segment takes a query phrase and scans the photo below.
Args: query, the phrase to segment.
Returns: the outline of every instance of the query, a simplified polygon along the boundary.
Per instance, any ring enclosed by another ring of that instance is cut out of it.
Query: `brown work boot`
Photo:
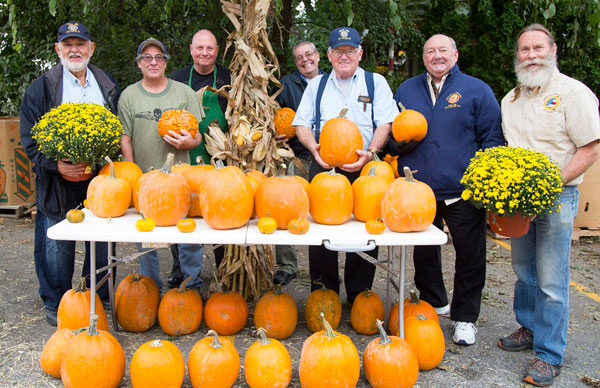
[[[526,382],[536,386],[545,387],[552,385],[554,378],[560,374],[560,365],[553,365],[542,360],[537,357],[531,361],[528,366],[527,371],[522,380]]]
[[[497,343],[500,348],[507,351],[511,351],[515,352],[533,348],[533,335],[531,331],[523,327],[520,328],[508,336],[503,338],[499,339]]]

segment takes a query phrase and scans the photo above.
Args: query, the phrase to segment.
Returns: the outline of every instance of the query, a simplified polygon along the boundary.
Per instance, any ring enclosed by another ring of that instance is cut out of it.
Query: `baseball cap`
[[[155,46],[162,50],[164,55],[167,55],[167,51],[166,48],[163,43],[158,40],[154,38],[149,38],[139,44],[137,51],[137,56],[141,55],[145,48],[149,46]]]
[[[339,27],[331,31],[329,38],[329,47],[333,49],[339,46],[346,45],[352,46],[358,48],[360,45],[360,37],[358,33],[354,28],[348,27]]]
[[[90,35],[86,26],[82,24],[75,21],[69,21],[59,27],[58,32],[58,37],[57,41],[60,42],[67,38],[72,37],[76,37],[88,41],[90,40]]]

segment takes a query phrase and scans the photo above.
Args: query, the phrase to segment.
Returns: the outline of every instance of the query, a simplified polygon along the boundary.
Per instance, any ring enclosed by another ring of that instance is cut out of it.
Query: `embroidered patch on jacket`
[[[554,110],[559,106],[560,102],[560,97],[557,95],[553,95],[546,97],[544,100],[544,109],[549,110]]]
[[[445,109],[454,108],[458,108],[462,105],[457,104],[462,97],[460,93],[456,92],[454,92],[447,96],[446,99],[447,100],[449,104],[445,107]]]

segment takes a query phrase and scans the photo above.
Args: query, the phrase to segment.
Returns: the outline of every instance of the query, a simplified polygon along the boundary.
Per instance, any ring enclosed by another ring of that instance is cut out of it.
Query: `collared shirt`
[[[582,83],[561,73],[556,69],[549,81],[539,89],[529,90],[525,87],[519,86],[508,93],[502,100],[502,125],[504,134],[509,146],[521,147],[536,150],[546,155],[562,169],[568,165],[578,148],[586,145],[595,140],[600,139],[600,120],[598,112],[598,99],[588,87]],[[570,181],[566,185],[577,185],[583,181],[583,174]],[[518,96],[515,100],[515,93],[519,89]]]
[[[435,105],[435,104],[437,100],[437,96],[441,93],[443,85],[445,81],[448,76],[449,72],[441,78],[441,82],[439,84],[435,83],[433,79],[433,78],[428,72],[427,75],[427,82],[429,87],[430,95],[431,96],[433,105]],[[434,82],[436,86],[437,90],[437,95],[435,92],[433,88],[433,86]]]
[[[367,150],[371,142],[374,130],[372,122],[371,108],[374,108],[374,120],[377,127],[383,124],[391,123],[399,113],[390,88],[384,77],[379,74],[374,73],[374,90],[373,103],[366,103],[358,100],[360,95],[368,98],[368,94],[364,76],[364,71],[360,66],[352,77],[347,94],[343,93],[340,87],[334,70],[327,76],[328,80],[321,99],[321,129],[328,119],[337,117],[343,108],[349,109],[346,117],[358,126],[363,138],[363,150]],[[313,126],[316,114],[315,109],[316,95],[320,80],[325,75],[320,75],[310,80],[304,93],[293,122],[292,126],[303,125],[314,130]]]
[[[70,102],[75,103],[93,103],[107,107],[106,103],[99,86],[93,73],[89,68],[86,68],[86,80],[84,85],[81,84],[78,78],[73,75],[70,71],[63,67],[63,86],[62,103],[66,103]]]

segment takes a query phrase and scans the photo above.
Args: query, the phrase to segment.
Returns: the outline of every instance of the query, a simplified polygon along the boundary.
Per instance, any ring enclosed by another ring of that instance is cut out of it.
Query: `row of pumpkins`
[[[186,289],[184,284],[167,292],[162,299],[152,279],[135,274],[126,277],[117,287],[115,313],[120,325],[127,331],[139,332],[149,330],[157,319],[166,335],[175,336],[192,333],[199,329],[203,317],[211,336],[198,341],[191,350],[188,361],[188,373],[193,387],[231,387],[237,379],[240,369],[240,356],[230,341],[220,341],[219,335],[232,335],[243,329],[248,321],[248,308],[241,296],[234,292],[214,292],[203,307],[201,298],[196,290]],[[356,297],[351,310],[351,325],[359,334],[371,335],[379,332],[380,336],[369,343],[363,354],[363,365],[367,379],[373,387],[412,387],[416,383],[419,370],[431,370],[442,361],[445,349],[444,339],[437,314],[431,305],[418,299],[414,291],[404,302],[405,340],[398,337],[398,303],[391,309],[388,327],[393,335],[388,337],[382,323],[385,313],[381,298],[374,291],[366,290]],[[83,278],[76,288],[65,293],[59,304],[57,330],[46,343],[40,359],[41,368],[52,376],[61,378],[66,387],[118,387],[124,375],[125,357],[121,345],[108,331],[108,323],[100,300],[96,294],[96,315],[90,319],[90,293]],[[312,292],[306,301],[305,314],[307,327],[313,334],[304,341],[299,366],[301,387],[355,387],[360,373],[360,361],[357,349],[349,337],[334,331],[340,322],[342,306],[338,294],[324,288]],[[287,387],[292,375],[291,359],[286,347],[278,340],[290,337],[298,321],[296,303],[290,295],[277,288],[262,296],[256,306],[253,320],[261,338],[246,351],[244,359],[244,373],[249,387]],[[181,387],[185,374],[184,360],[178,348],[170,341],[156,340],[142,344],[134,354],[130,364],[130,376],[133,387]]]

